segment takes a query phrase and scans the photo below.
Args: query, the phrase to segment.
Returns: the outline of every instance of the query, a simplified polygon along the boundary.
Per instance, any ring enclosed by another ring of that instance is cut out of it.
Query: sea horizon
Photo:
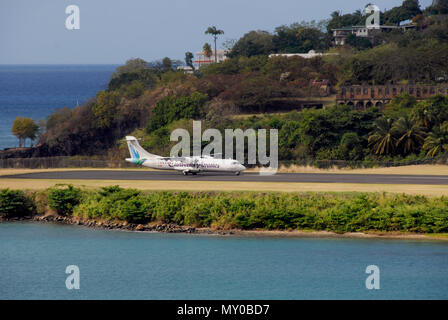
[[[36,121],[45,119],[57,109],[66,107],[73,108],[84,103],[96,95],[98,91],[106,89],[111,75],[118,65],[112,64],[0,64],[0,111],[4,114],[0,121],[0,149],[18,147],[18,139],[12,134],[11,130],[14,119],[19,116],[30,117]]]

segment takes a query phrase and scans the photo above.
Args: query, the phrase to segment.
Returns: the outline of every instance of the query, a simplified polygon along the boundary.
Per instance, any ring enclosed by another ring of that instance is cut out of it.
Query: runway
[[[0,180],[5,179],[46,179],[69,180],[141,180],[187,181],[219,181],[252,182],[309,183],[346,183],[369,184],[397,184],[430,185],[448,185],[448,176],[424,175],[395,175],[373,174],[337,174],[315,173],[280,173],[268,176],[259,175],[258,173],[243,173],[239,176],[231,174],[202,173],[195,176],[191,175],[185,176],[178,172],[164,171],[141,171],[124,170],[120,171],[116,170],[75,170],[73,171],[65,171],[41,172],[0,176]]]

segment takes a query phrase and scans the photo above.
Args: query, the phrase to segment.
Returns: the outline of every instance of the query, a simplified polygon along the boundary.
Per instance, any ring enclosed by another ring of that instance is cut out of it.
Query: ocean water
[[[0,224],[0,299],[448,299],[448,243],[440,241],[407,241],[403,240],[276,238],[145,233],[98,230],[77,226],[18,222]],[[365,270],[368,265],[377,265],[380,269],[380,290],[367,290],[365,286],[366,275]],[[66,276],[65,270],[68,265],[77,265],[80,271],[80,290],[67,290],[65,284]]]
[[[44,119],[54,110],[64,107],[74,108],[77,104],[82,104],[95,95],[98,91],[106,88],[111,75],[117,66],[113,65],[0,65],[0,110],[1,114],[0,121],[0,150],[5,148],[18,146],[18,141],[11,133],[12,123],[17,116],[23,116],[30,117],[36,120]]]

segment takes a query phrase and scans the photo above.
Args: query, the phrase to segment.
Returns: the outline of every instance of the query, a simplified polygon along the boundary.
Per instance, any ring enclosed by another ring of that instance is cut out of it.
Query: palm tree
[[[210,58],[212,55],[212,51],[211,47],[209,43],[205,43],[203,47],[203,52],[205,57]]]
[[[427,156],[433,157],[440,153],[444,151],[448,151],[448,122],[444,122],[443,124],[434,128],[432,132],[429,133],[424,142],[423,149],[427,151]]]
[[[215,62],[217,62],[217,58],[216,45],[218,35],[220,35],[224,34],[224,31],[222,30],[217,29],[215,26],[211,26],[213,27],[208,27],[206,31],[205,30],[205,34],[210,34],[213,36],[214,42],[214,46]]]
[[[421,122],[421,125],[429,131],[435,126],[439,125],[447,116],[446,105],[448,102],[448,98],[441,96],[434,96],[418,103],[414,106],[412,114],[413,120],[417,120]]]
[[[412,120],[407,116],[401,118],[395,122],[392,128],[399,138],[397,142],[397,147],[401,147],[404,154],[406,154],[417,151],[419,147],[423,144],[424,140],[425,133],[419,123]]]
[[[427,129],[429,129],[436,123],[437,119],[437,114],[434,114],[433,110],[426,105],[422,104],[421,104],[417,106],[413,112],[412,117],[413,120],[418,121]]]
[[[393,128],[393,120],[383,117],[376,120],[374,124],[374,128],[373,132],[368,139],[369,145],[373,146],[373,150],[375,154],[380,155],[384,155],[389,154],[394,151],[396,144],[395,131]]]

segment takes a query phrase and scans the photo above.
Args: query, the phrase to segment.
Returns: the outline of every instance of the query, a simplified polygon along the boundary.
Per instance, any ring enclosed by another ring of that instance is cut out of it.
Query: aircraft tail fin
[[[138,141],[135,137],[131,136],[126,136],[126,139],[131,158],[135,160],[153,158],[160,157],[160,156],[153,154],[150,153],[143,149],[138,142]]]

